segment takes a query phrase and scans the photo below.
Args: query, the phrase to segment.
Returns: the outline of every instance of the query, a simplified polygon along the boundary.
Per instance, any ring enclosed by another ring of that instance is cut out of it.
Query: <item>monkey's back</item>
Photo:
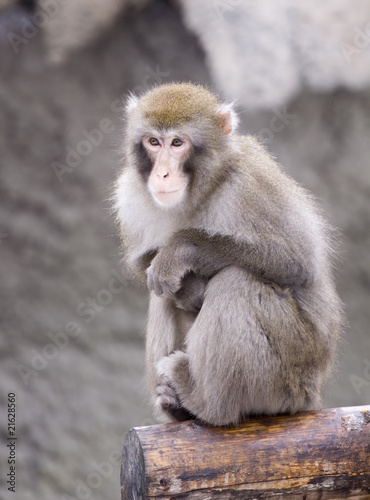
[[[197,216],[196,225],[212,234],[220,234],[233,237],[240,243],[244,242],[264,251],[267,245],[270,252],[280,256],[277,260],[279,266],[289,272],[290,263],[283,250],[288,244],[292,252],[303,256],[307,275],[307,279],[304,283],[292,284],[289,288],[299,308],[304,310],[320,331],[335,343],[340,333],[343,321],[342,304],[335,287],[333,272],[335,257],[333,231],[313,196],[283,171],[279,165],[259,142],[251,136],[242,136],[236,135],[232,137],[234,158],[233,165],[223,183]]]

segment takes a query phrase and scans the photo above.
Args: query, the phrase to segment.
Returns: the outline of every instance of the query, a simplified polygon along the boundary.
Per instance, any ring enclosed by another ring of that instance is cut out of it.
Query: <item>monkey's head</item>
[[[127,133],[126,142],[128,149],[129,161],[138,171],[157,205],[164,207],[180,206],[184,200],[191,198],[193,202],[216,185],[225,166],[221,160],[228,146],[227,136],[236,128],[237,120],[231,105],[220,102],[217,97],[202,86],[187,83],[158,86],[139,98],[131,95],[126,106],[127,116]]]

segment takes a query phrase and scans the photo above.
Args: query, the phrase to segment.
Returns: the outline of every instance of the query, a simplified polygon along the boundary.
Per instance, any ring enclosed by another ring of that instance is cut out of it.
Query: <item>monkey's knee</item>
[[[219,272],[209,280],[204,296],[204,305],[213,315],[216,314],[221,317],[231,314],[240,312],[235,310],[239,303],[242,303],[246,312],[250,308],[247,301],[251,292],[251,285],[254,279],[251,274],[247,270],[234,266],[228,266]]]
[[[298,347],[294,340],[294,335],[299,327],[300,319],[288,293],[253,277],[248,271],[235,267],[229,267],[221,271],[210,280],[206,292],[203,306],[194,324],[187,337],[187,350],[191,364],[191,371],[194,383],[194,389],[188,409],[197,408],[197,417],[213,425],[236,424],[248,415],[277,413],[287,410],[290,406],[291,393],[293,400],[299,391],[304,391],[304,382],[292,388],[291,375],[284,373],[290,368],[285,364],[286,351],[293,351]]]
[[[202,306],[207,283],[208,279],[190,272],[183,278],[181,287],[179,291],[175,294],[174,298],[176,306],[186,311],[194,312],[198,313]]]

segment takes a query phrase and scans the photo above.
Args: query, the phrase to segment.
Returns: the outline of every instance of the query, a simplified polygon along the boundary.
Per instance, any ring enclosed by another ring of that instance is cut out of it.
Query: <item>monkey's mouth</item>
[[[155,200],[162,206],[169,206],[177,204],[182,199],[185,189],[185,184],[177,188],[169,190],[152,190],[152,194]]]
[[[154,194],[161,194],[159,195],[166,194],[170,194],[178,192],[182,190],[183,188],[183,186],[180,186],[182,187],[173,190],[167,191],[166,190],[160,191],[155,191]]]

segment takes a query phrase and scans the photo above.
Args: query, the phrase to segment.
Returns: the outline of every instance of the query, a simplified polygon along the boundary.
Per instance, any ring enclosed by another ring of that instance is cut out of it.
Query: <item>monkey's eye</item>
[[[150,145],[154,146],[158,146],[160,144],[158,140],[159,139],[157,139],[153,137],[149,139],[149,141]]]
[[[172,145],[176,147],[180,147],[183,143],[184,142],[180,139],[176,138],[172,141]]]

